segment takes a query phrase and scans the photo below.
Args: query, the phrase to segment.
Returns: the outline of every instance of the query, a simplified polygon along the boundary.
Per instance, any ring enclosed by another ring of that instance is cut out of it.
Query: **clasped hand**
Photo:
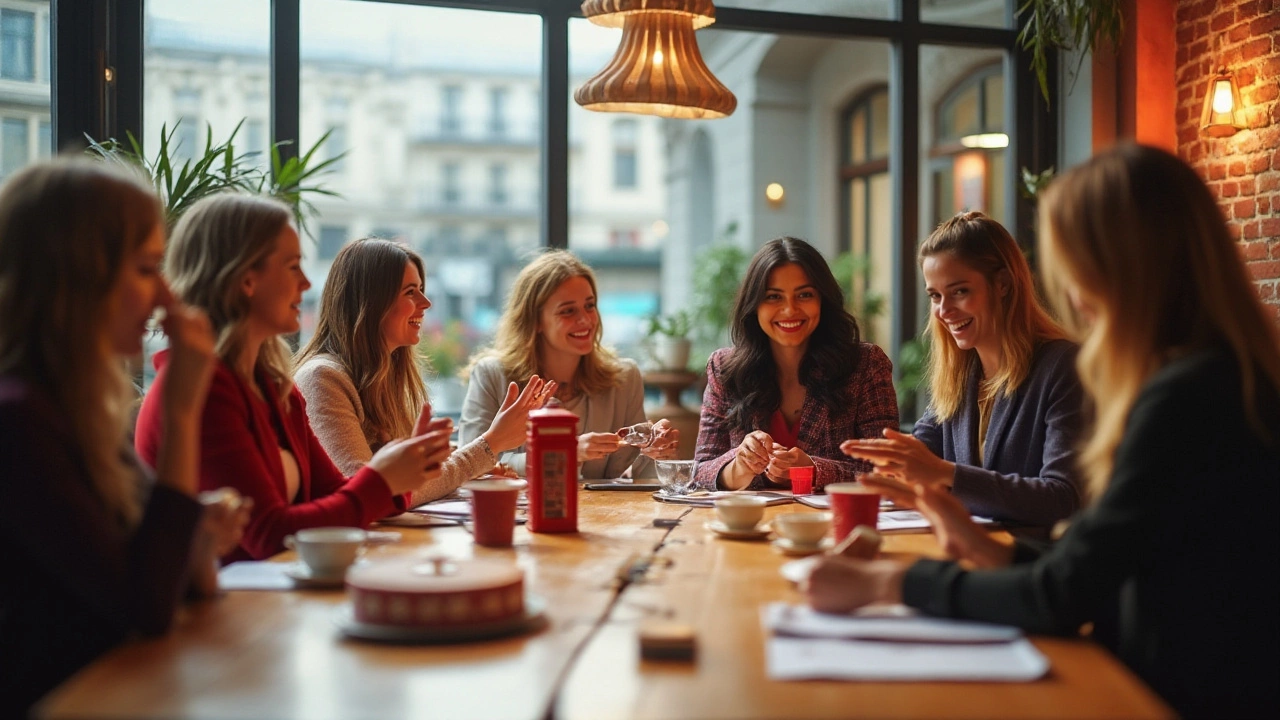
[[[774,484],[790,484],[790,467],[813,467],[813,460],[799,447],[790,448],[775,442],[769,434],[763,431],[753,431],[745,436],[739,446],[735,461],[748,471],[751,476],[763,474]]]

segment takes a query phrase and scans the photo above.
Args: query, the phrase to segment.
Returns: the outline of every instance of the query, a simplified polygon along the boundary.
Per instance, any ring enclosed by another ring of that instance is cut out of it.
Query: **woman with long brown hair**
[[[245,518],[218,505],[205,511],[196,496],[199,417],[213,362],[213,337],[206,317],[174,300],[158,271],[165,244],[160,202],[150,187],[125,171],[89,161],[65,159],[29,167],[9,178],[0,192],[0,461],[0,537],[4,540],[7,579],[0,588],[0,716],[19,718],[30,704],[66,677],[135,633],[164,633],[194,579],[204,591],[216,590],[215,558],[237,543]],[[162,429],[151,478],[127,445],[133,394],[124,361],[140,354],[147,321],[158,307],[164,310],[161,325],[173,350],[167,402],[157,410],[156,424]]]
[[[1095,157],[1054,181],[1041,201],[1040,248],[1054,300],[1082,342],[1076,365],[1097,416],[1079,457],[1089,484],[1090,506],[1074,518],[1064,537],[1044,553],[1021,543],[1005,551],[1002,568],[969,572],[954,562],[923,560],[908,568],[895,561],[825,560],[808,579],[808,595],[816,610],[841,612],[876,601],[903,602],[932,614],[1018,625],[1032,632],[1074,634],[1085,625],[1185,717],[1272,717],[1279,708],[1280,588],[1261,556],[1275,546],[1274,521],[1280,509],[1280,338],[1260,302],[1211,193],[1192,168],[1163,150],[1126,144]],[[919,498],[946,530],[972,530],[968,517],[922,488]]]
[[[423,260],[402,244],[376,238],[364,238],[345,245],[335,257],[322,293],[317,331],[296,357],[294,379],[307,404],[306,409],[312,427],[327,453],[343,473],[354,474],[373,457],[373,453],[392,439],[409,435],[419,411],[428,400],[417,351],[424,311],[432,306],[425,293]],[[486,432],[455,451],[442,464],[440,476],[412,492],[411,506],[447,495],[466,481],[492,470],[497,462],[497,454],[523,445],[528,411],[537,408],[553,388],[535,375],[521,392],[511,382],[498,412]]]
[[[1074,367],[1077,347],[1039,303],[1029,265],[1015,241],[1002,225],[980,212],[964,212],[942,223],[919,248],[918,257],[930,302],[929,407],[910,435],[887,430],[884,438],[850,440],[841,445],[844,453],[873,462],[879,475],[864,478],[864,484],[880,486],[901,503],[912,503],[912,495],[900,496],[876,481],[880,475],[947,489],[975,514],[1027,525],[1049,526],[1078,510],[1081,491],[1075,454],[1081,419],[1083,394]]]
[[[217,338],[214,376],[203,408],[200,447],[200,483],[203,488],[230,486],[254,500],[253,512],[240,547],[225,557],[225,561],[267,557],[282,550],[284,537],[300,529],[319,526],[367,526],[376,520],[407,509],[409,494],[437,478],[448,451],[448,429],[435,428],[419,437],[389,442],[352,476],[346,477],[331,461],[308,424],[301,395],[292,382],[289,353],[282,336],[299,330],[299,306],[309,282],[301,268],[301,245],[288,206],[266,197],[227,193],[200,200],[190,208],[175,227],[165,261],[165,272],[180,299],[207,312]],[[163,383],[149,391],[139,414],[135,443],[141,457],[152,460],[158,455],[162,434],[158,418],[166,396]],[[156,353],[157,382],[168,374],[168,354]]]

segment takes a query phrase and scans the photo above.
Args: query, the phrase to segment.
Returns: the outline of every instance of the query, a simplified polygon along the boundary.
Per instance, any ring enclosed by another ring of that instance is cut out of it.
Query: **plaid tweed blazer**
[[[880,437],[884,428],[899,429],[899,418],[896,397],[892,382],[892,365],[885,353],[876,345],[865,343],[861,344],[862,368],[850,377],[846,389],[848,404],[835,412],[813,395],[806,397],[798,419],[798,445],[815,463],[814,486],[816,490],[828,484],[855,480],[857,474],[871,471],[870,463],[845,456],[838,447],[845,439]],[[726,415],[738,398],[727,396],[722,382],[723,365],[733,348],[716,350],[709,360],[695,458],[698,462],[696,473],[700,486],[715,487],[721,470],[736,457],[740,443],[750,431],[769,429],[769,415],[756,416],[750,429],[730,428]],[[754,477],[748,489],[762,489],[774,486],[764,474]],[[761,378],[765,382],[774,382],[773,378]]]

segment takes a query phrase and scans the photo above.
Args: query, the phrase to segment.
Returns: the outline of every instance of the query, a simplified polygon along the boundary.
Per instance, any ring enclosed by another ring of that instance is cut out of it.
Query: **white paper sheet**
[[[220,570],[218,578],[220,590],[290,590],[294,588],[294,581],[285,573],[288,568],[292,567],[291,563],[260,561],[239,561],[226,566]]]
[[[821,679],[881,681],[1030,681],[1042,677],[1049,669],[1049,662],[1017,629],[925,618],[904,618],[896,619],[818,616],[805,608],[794,614],[808,623],[807,629],[814,630],[824,619],[847,635],[850,627],[872,628],[884,636],[896,636],[895,640],[850,639],[846,637],[791,637],[772,634],[774,623],[792,616],[780,602],[762,609],[762,621],[768,634],[766,641],[766,668],[770,678],[776,680],[798,680]],[[931,637],[949,638],[946,642],[922,642],[917,640]],[[985,638],[982,642],[966,643],[958,640],[964,637]],[[1008,636],[1014,639],[1001,642],[991,641],[998,636]],[[952,630],[942,629],[939,625],[955,624]]]
[[[653,498],[660,502],[701,507],[714,507],[715,500],[722,497],[750,495],[766,498],[768,506],[782,505],[794,502],[796,498],[788,491],[715,491],[699,490],[684,496],[667,496],[659,492],[653,493]]]

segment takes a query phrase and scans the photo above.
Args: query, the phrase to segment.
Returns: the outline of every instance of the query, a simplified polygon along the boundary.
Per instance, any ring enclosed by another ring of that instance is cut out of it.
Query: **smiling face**
[[[146,240],[125,257],[108,301],[109,313],[107,320],[107,330],[112,351],[121,355],[130,356],[142,353],[142,341],[148,321],[157,307],[169,305],[172,301],[172,295],[159,270],[165,249],[162,226],[158,223]]]
[[[820,321],[821,298],[805,273],[798,264],[789,263],[779,266],[769,273],[765,293],[756,310],[757,319],[761,328],[769,338],[773,348],[806,348],[809,339]]]
[[[431,302],[424,294],[425,287],[415,262],[406,262],[399,292],[381,321],[381,332],[389,350],[394,350],[401,347],[416,346],[419,341],[424,311],[431,307]]]
[[[275,249],[256,266],[246,273],[242,286],[250,306],[247,321],[255,331],[265,337],[269,337],[296,332],[300,329],[300,308],[303,293],[312,286],[301,267],[301,249],[298,234],[292,227],[286,225],[275,241]]]
[[[996,293],[1002,290],[993,286],[983,274],[961,261],[952,252],[942,252],[925,258],[921,265],[931,306],[931,312],[947,331],[961,350],[978,349],[982,352],[992,349],[998,352],[1000,347],[1000,333],[996,317]]]
[[[593,351],[599,319],[596,307],[596,298],[590,282],[585,277],[575,276],[562,283],[550,296],[539,312],[538,330],[543,351],[559,353],[580,357],[588,355]]]

